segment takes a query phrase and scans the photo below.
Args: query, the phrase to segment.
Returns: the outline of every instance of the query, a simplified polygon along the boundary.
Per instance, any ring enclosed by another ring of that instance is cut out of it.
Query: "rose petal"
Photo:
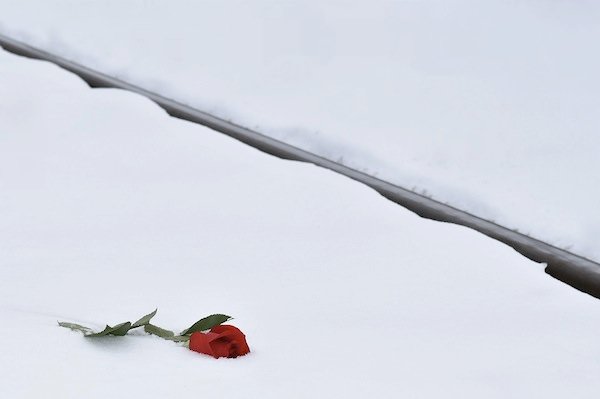
[[[238,355],[237,351],[239,347],[235,341],[230,341],[225,338],[220,338],[211,342],[210,345],[215,356],[216,357],[237,357]]]
[[[226,335],[231,338],[232,341],[236,341],[239,347],[239,356],[245,355],[251,351],[248,345],[244,334],[237,327],[230,325],[219,325],[214,327],[209,331],[212,333],[218,333],[221,337]]]
[[[190,337],[189,345],[189,349],[194,351],[216,357],[214,352],[209,342],[219,338],[218,334],[210,333],[194,332]]]
[[[227,325],[215,326],[210,332],[205,333],[199,332],[194,332],[190,337],[189,346],[190,350],[209,355],[216,358],[223,357],[228,357],[233,358],[247,354],[250,350],[245,339],[245,335],[240,330],[233,326]]]

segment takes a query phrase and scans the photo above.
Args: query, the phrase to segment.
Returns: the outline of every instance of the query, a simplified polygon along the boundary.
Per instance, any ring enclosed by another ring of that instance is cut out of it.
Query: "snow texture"
[[[545,275],[541,265],[529,261],[506,246],[463,227],[425,220],[390,202],[366,186],[309,164],[279,160],[200,126],[168,117],[160,108],[141,96],[113,89],[91,90],[78,78],[46,62],[28,60],[0,51],[0,353],[0,398],[204,397],[209,398],[396,398],[403,397],[438,398],[595,398],[600,388],[600,352],[597,335],[600,318],[599,301]],[[57,319],[95,326],[135,319],[159,306],[156,324],[181,330],[205,314],[222,312],[236,316],[235,324],[246,333],[253,353],[238,359],[214,359],[147,335],[90,340],[56,325]]]
[[[0,0],[0,30],[49,50],[348,165],[592,259],[600,260],[600,207],[600,166],[598,162],[600,115],[600,53],[595,50],[600,39],[600,2],[591,1],[424,1],[309,1],[235,0],[194,1],[106,0],[98,1],[50,0]]]

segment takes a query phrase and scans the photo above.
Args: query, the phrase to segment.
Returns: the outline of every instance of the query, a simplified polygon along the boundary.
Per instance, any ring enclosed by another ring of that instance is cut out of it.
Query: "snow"
[[[311,165],[277,159],[200,126],[168,117],[161,109],[143,97],[114,89],[90,90],[79,78],[45,62],[28,60],[0,51],[0,374],[0,398],[184,397],[269,398],[451,397],[462,398],[596,397],[600,387],[597,336],[600,314],[597,300],[545,275],[541,265],[528,261],[510,248],[463,227],[421,219],[359,183]],[[206,314],[221,312],[236,316],[235,322],[246,334],[253,353],[241,358],[216,360],[148,335],[91,340],[56,325],[57,319],[95,326],[135,319],[158,307],[157,325],[180,330]]]
[[[600,37],[600,3],[591,1],[370,1],[186,1],[112,0],[94,1],[0,0],[0,31],[98,69],[201,108],[390,181],[592,259],[600,260],[597,238],[600,234],[600,176],[597,152],[600,147],[600,77],[600,54],[594,50]]]

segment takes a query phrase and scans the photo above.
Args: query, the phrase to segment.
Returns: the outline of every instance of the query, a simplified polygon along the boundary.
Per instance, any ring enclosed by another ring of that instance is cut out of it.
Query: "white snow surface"
[[[141,96],[113,89],[91,90],[78,78],[46,62],[28,60],[0,51],[0,368],[2,398],[208,397],[213,398],[397,398],[401,397],[504,398],[595,398],[600,388],[599,344],[600,308],[597,300],[543,274],[542,265],[528,261],[510,248],[464,227],[421,219],[359,183],[311,165],[277,159],[203,127],[168,117],[160,108]],[[157,325],[180,330],[206,314],[221,312],[236,316],[234,323],[246,333],[253,353],[241,358],[216,360],[140,332],[132,336],[91,339],[57,326],[57,320],[77,322],[96,327],[137,318],[158,306]]]
[[[600,38],[600,1],[537,0],[433,1],[238,0],[190,1],[112,0],[92,1],[58,0],[0,0],[0,31],[82,63],[377,176],[592,259],[600,260],[600,171],[598,152],[600,148],[600,52],[596,51]]]

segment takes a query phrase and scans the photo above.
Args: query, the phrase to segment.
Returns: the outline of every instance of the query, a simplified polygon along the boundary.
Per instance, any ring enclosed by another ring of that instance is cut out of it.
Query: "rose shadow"
[[[86,338],[87,343],[91,346],[105,352],[112,352],[114,353],[132,350],[134,348],[139,345],[139,341],[130,339],[136,336],[127,336],[123,337],[119,336],[106,336],[104,337]]]

